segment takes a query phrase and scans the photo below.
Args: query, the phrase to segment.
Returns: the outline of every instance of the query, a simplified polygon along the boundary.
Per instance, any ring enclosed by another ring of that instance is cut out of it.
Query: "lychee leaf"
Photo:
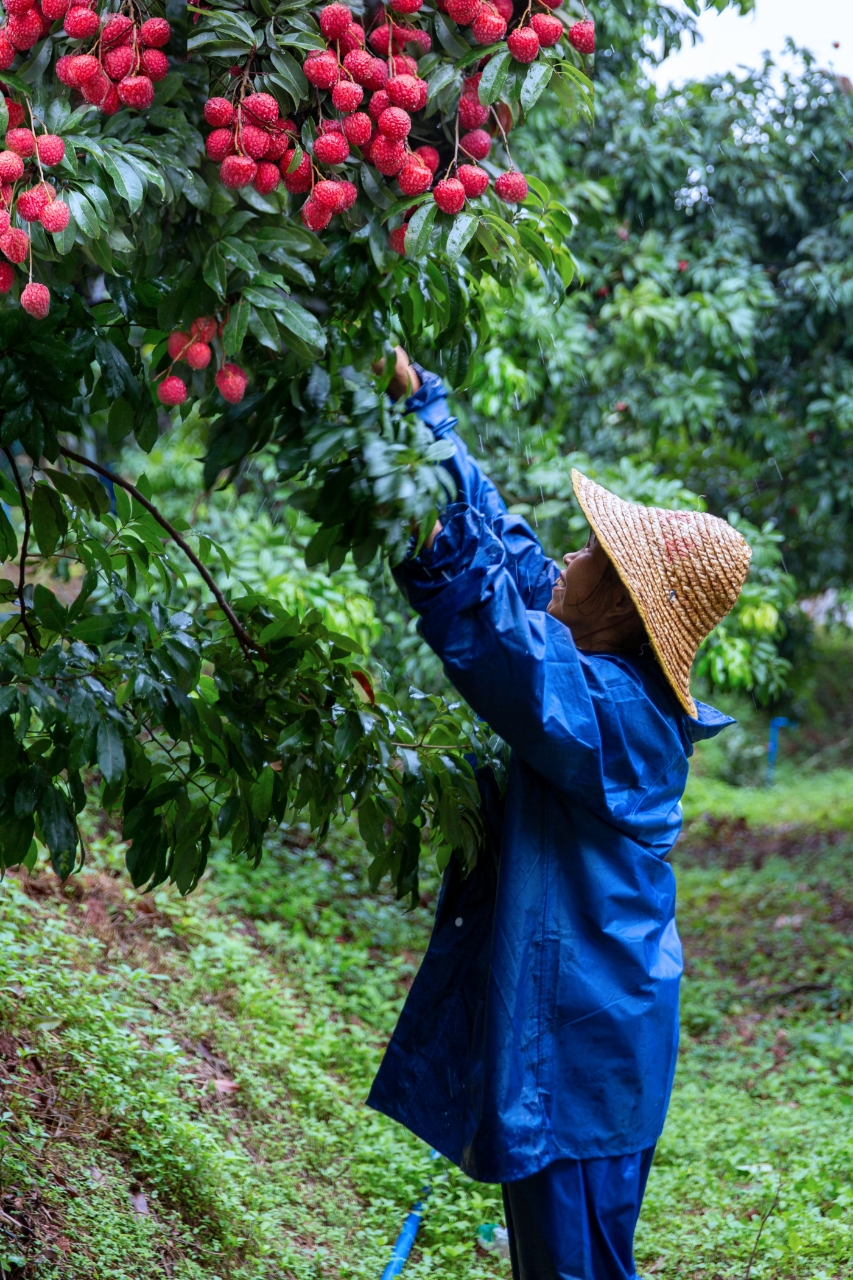
[[[249,319],[250,308],[248,302],[241,297],[237,303],[231,307],[228,320],[224,328],[222,336],[223,348],[227,355],[236,355],[240,350],[246,335]]]
[[[31,515],[34,534],[40,550],[46,556],[52,555],[61,537],[67,532],[68,524],[67,518],[58,494],[44,482],[39,482],[35,487],[31,500]]]
[[[548,84],[553,73],[553,68],[548,62],[536,62],[529,70],[522,85],[520,96],[520,105],[525,114],[529,113]]]
[[[4,510],[0,505],[0,560],[14,560],[17,556],[18,549],[15,531]]]
[[[423,256],[429,243],[430,234],[437,214],[438,206],[433,202],[421,206],[412,217],[405,234],[405,249],[407,257],[416,258]]]
[[[506,47],[503,52],[492,58],[483,71],[478,89],[479,101],[484,105],[490,105],[496,101],[500,95],[506,79],[512,56]]]
[[[472,238],[479,224],[479,219],[474,213],[462,212],[456,218],[447,236],[446,251],[451,262],[456,262]]]
[[[436,33],[441,44],[447,51],[458,58],[464,58],[470,53],[471,47],[460,38],[443,14],[436,11],[434,17]]]

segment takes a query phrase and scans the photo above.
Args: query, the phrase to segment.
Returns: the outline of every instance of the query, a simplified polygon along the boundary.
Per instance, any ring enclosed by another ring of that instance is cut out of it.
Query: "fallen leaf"
[[[213,1082],[216,1092],[221,1095],[233,1094],[238,1091],[240,1087],[239,1083],[229,1079],[221,1078],[215,1078]]]
[[[146,1196],[141,1190],[130,1192],[130,1202],[133,1209],[138,1215],[148,1215],[150,1212]]]

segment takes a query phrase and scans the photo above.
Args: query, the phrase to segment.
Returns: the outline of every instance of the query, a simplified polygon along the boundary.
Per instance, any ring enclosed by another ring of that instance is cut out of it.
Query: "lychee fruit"
[[[42,0],[42,12],[45,19],[51,23],[58,20],[63,19],[69,7],[69,0]]]
[[[540,42],[536,30],[530,26],[518,27],[507,36],[507,45],[514,60],[525,65],[535,60],[539,52]]]
[[[243,125],[239,132],[240,144],[241,149],[253,159],[258,160],[264,156],[268,145],[269,137],[265,130],[253,125]]]
[[[182,379],[175,375],[169,375],[159,384],[157,392],[159,400],[164,406],[171,407],[179,405],[186,401],[188,393],[186,385]]]
[[[52,187],[45,183],[40,183],[35,186],[22,191],[16,202],[16,211],[23,220],[31,222],[39,221],[42,210],[56,197]]]
[[[477,16],[482,6],[482,0],[447,0],[446,11],[448,16],[459,25],[465,26],[471,24]]]
[[[412,196],[424,193],[430,189],[433,179],[433,174],[420,157],[413,154],[408,156],[398,176],[398,181],[404,195]]]
[[[214,380],[218,390],[225,400],[233,404],[239,403],[243,398],[248,380],[248,376],[243,369],[233,363],[226,363],[217,372]]]
[[[154,98],[154,86],[148,75],[126,76],[117,86],[118,97],[125,105],[140,110],[144,110],[151,106]],[[158,21],[152,19],[148,21]]]
[[[204,343],[209,343],[217,333],[218,323],[214,316],[204,316],[196,319],[191,323],[190,330],[191,336],[199,342]]]
[[[6,37],[15,49],[19,51],[29,50],[42,37],[42,23],[39,15],[33,8],[19,16],[10,16],[5,27]],[[98,20],[96,15],[90,14],[95,22],[95,31],[98,27]]]
[[[30,242],[27,233],[17,228],[12,228],[0,237],[0,250],[12,263],[21,263],[28,257]]]
[[[14,282],[14,272],[12,266],[8,263],[4,263],[0,262],[0,294],[5,294],[9,292]]]
[[[130,43],[132,39],[134,24],[131,18],[125,14],[113,14],[107,20],[101,32],[101,48],[109,49]],[[43,10],[47,11],[43,0]]]
[[[411,129],[412,123],[411,118],[406,111],[398,107],[388,107],[379,117],[377,123],[380,133],[392,141],[401,141],[407,137]]]
[[[212,355],[211,347],[207,343],[196,341],[187,348],[184,358],[189,366],[195,370],[205,369],[210,362]]]
[[[400,14],[411,14],[420,10],[424,0],[388,0],[388,7],[394,12]]]
[[[508,203],[517,203],[523,201],[528,195],[528,185],[524,176],[515,170],[501,173],[495,181],[495,191],[499,198]]]
[[[122,104],[115,85],[107,83],[106,91],[99,104],[99,108],[102,113],[109,116],[113,115],[118,112]]]
[[[25,111],[23,105],[17,102],[12,101],[8,97],[4,97],[4,99],[8,114],[8,128],[14,128],[23,124],[25,119]]]
[[[151,48],[143,50],[141,58],[141,69],[155,83],[164,79],[169,71],[169,62],[165,53],[158,49]]]
[[[484,129],[475,129],[463,135],[460,139],[460,148],[467,155],[476,160],[483,160],[488,156],[492,141],[490,136]]]
[[[385,176],[394,176],[400,172],[406,160],[407,153],[405,143],[398,141],[392,141],[380,133],[372,144],[370,158],[373,165]]]
[[[365,44],[365,32],[363,27],[360,23],[353,21],[337,42],[341,55],[363,48]]]
[[[368,106],[368,113],[373,121],[378,121],[380,115],[392,105],[391,100],[386,90],[382,89],[372,94]]]
[[[267,93],[255,93],[246,97],[241,104],[243,112],[252,118],[252,122],[267,126],[274,125],[278,119],[279,115],[278,103],[274,97]]]
[[[342,133],[329,133],[317,137],[314,144],[314,154],[316,159],[322,163],[333,165],[344,163],[349,156],[350,152],[348,141]]]
[[[4,31],[0,31],[0,70],[6,70],[10,68],[17,54],[17,51],[8,39]]]
[[[317,53],[314,57],[308,56],[303,65],[303,71],[309,82],[321,89],[329,89],[340,80],[341,70],[337,58],[331,51]]]
[[[57,234],[65,230],[70,220],[70,209],[64,202],[56,200],[47,204],[41,211],[39,219],[46,231]]]
[[[73,39],[89,39],[97,33],[100,25],[98,15],[88,8],[82,5],[73,5],[66,13],[63,24],[66,34]]]
[[[436,173],[440,163],[440,157],[438,152],[434,147],[427,145],[422,145],[415,149],[414,154],[420,157],[433,174]]]
[[[563,35],[565,29],[561,21],[549,13],[538,13],[533,15],[530,24],[536,32],[541,47],[551,47],[559,42]]]
[[[153,17],[146,20],[142,25],[139,32],[140,40],[145,47],[162,48],[168,43],[171,35],[171,27],[167,20],[161,17]]]
[[[364,87],[372,72],[374,59],[371,54],[360,48],[346,52],[343,62],[343,67],[356,83]]]
[[[472,130],[480,127],[487,121],[489,114],[489,107],[481,103],[476,96],[465,94],[459,99],[458,114],[460,127],[465,130]]]
[[[43,319],[47,317],[50,309],[51,296],[48,287],[40,283],[31,282],[25,286],[21,293],[20,301],[22,307],[28,314],[37,319]]]
[[[250,185],[254,181],[257,171],[257,164],[250,156],[230,155],[223,160],[220,169],[220,178],[224,186],[228,188],[238,188]]]
[[[435,202],[441,211],[448,214],[457,214],[462,208],[465,202],[466,194],[463,184],[457,178],[449,178],[438,181],[433,192]]]
[[[0,152],[0,181],[14,183],[22,177],[24,170],[24,164],[22,158],[16,153],[8,150]]]
[[[480,10],[471,27],[472,34],[477,44],[488,45],[502,40],[506,33],[507,23],[490,4],[484,4]]]
[[[311,164],[309,156],[304,153],[298,166],[291,172],[286,171],[296,155],[295,149],[285,153],[280,165],[280,169],[286,190],[294,194],[307,192],[311,188],[312,178]]]
[[[340,190],[339,205],[339,211],[345,211],[352,207],[358,196],[358,189],[350,180],[342,180],[338,184]]]
[[[338,3],[333,3],[322,9],[319,16],[319,22],[320,30],[325,38],[329,40],[339,40],[352,23],[352,13],[345,5]]]
[[[364,97],[364,89],[353,81],[341,80],[332,88],[332,101],[335,108],[343,113],[351,113],[359,107]]]
[[[8,149],[23,157],[32,156],[36,148],[35,136],[29,128],[12,128],[6,133],[5,144]]]
[[[304,225],[312,231],[318,231],[324,229],[331,220],[334,213],[309,197],[301,210],[301,218]]]
[[[268,160],[262,160],[258,165],[257,173],[253,181],[254,188],[262,195],[271,194],[279,185],[281,181],[281,175],[278,165]]]
[[[340,188],[342,184],[332,180],[321,180],[315,184],[312,194],[312,199],[324,208],[336,212],[340,206],[341,193]]]
[[[363,149],[369,141],[372,133],[372,123],[369,116],[363,112],[356,112],[345,119],[343,123],[344,135],[351,144]]]
[[[235,112],[233,105],[228,99],[221,97],[214,97],[206,101],[203,111],[205,121],[214,128],[219,128],[230,125],[233,120]]]
[[[463,187],[468,198],[475,198],[481,196],[489,186],[489,176],[480,166],[464,164],[458,167],[456,175]]]
[[[103,56],[103,69],[112,80],[119,81],[129,74],[134,64],[135,52],[128,46],[120,46],[106,51]]]
[[[191,343],[191,339],[189,335],[181,331],[174,331],[168,335],[167,342],[167,349],[170,359],[174,361],[183,359],[186,351]]]
[[[393,105],[408,111],[414,111],[418,109],[421,101],[421,81],[416,77],[409,75],[402,75],[389,79],[386,86],[386,90]]]
[[[99,76],[102,72],[101,65],[96,57],[86,54],[80,54],[69,57],[69,74],[72,86],[82,86],[89,80]]]
[[[215,129],[209,134],[205,144],[206,152],[209,158],[217,163],[221,163],[233,148],[233,135],[230,129],[226,128]]]
[[[408,228],[408,223],[404,223],[399,227],[391,231],[388,238],[390,248],[395,252],[401,255],[405,255],[405,235]]]
[[[592,21],[583,21],[575,24],[569,29],[568,38],[573,47],[583,54],[592,54],[595,50],[595,27]]]

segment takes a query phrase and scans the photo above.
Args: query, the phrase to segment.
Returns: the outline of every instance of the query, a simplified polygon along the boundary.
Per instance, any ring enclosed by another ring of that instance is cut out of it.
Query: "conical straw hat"
[[[659,509],[626,502],[574,469],[572,479],[575,494],[590,525],[637,606],[657,658],[681,705],[695,719],[698,713],[690,691],[690,670],[700,644],[736,603],[749,569],[751,551],[743,536],[727,522],[704,512]]]

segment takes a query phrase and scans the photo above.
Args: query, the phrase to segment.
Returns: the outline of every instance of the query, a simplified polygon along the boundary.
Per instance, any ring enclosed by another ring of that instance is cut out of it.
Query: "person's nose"
[[[573,561],[576,557],[578,552],[564,554],[563,563],[568,567]]]

